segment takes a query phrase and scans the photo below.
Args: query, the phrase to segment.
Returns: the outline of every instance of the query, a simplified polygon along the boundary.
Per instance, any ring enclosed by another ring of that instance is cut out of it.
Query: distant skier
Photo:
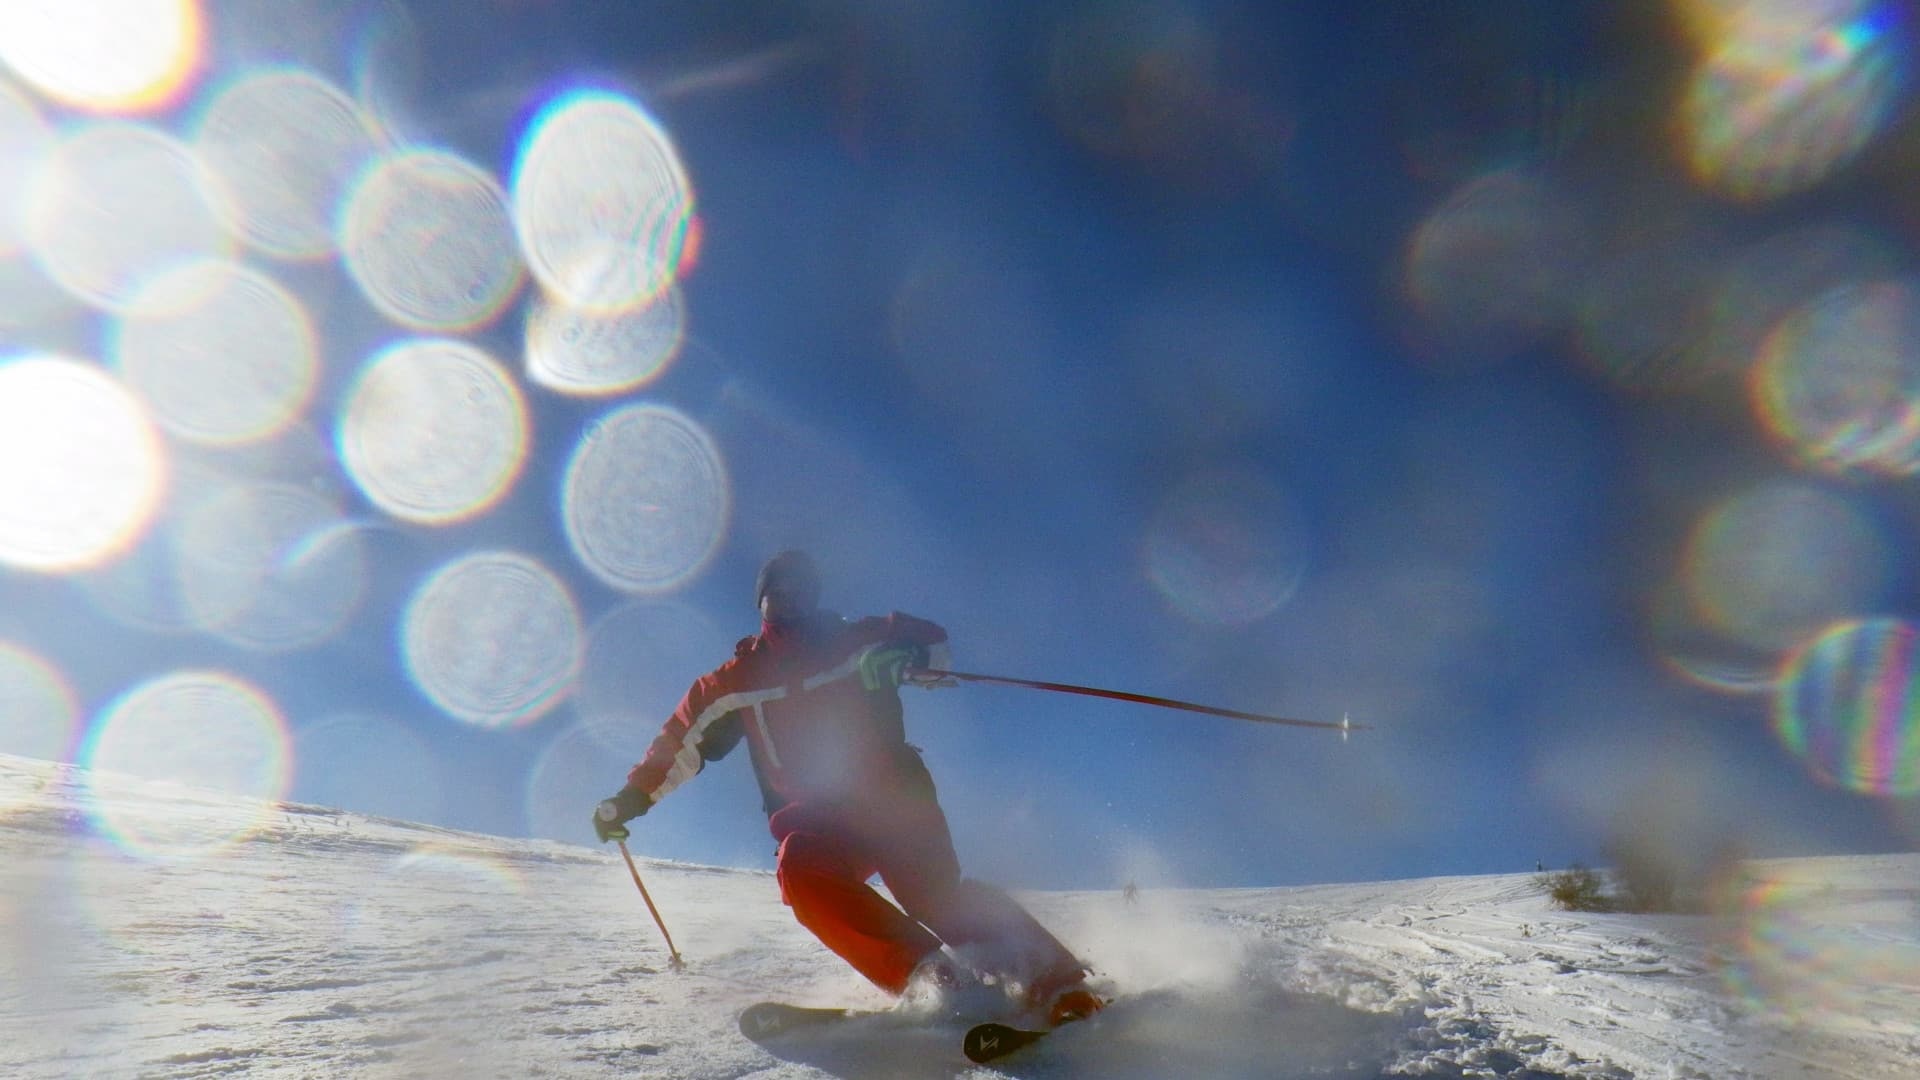
[[[755,585],[762,630],[736,644],[734,658],[694,682],[622,789],[597,806],[592,822],[601,842],[628,836],[623,826],[745,738],[777,846],[777,881],[797,920],[874,984],[897,996],[913,985],[958,986],[962,970],[941,947],[965,948],[986,973],[1014,986],[1024,1006],[1044,1010],[1053,1024],[1097,1012],[1104,1003],[1086,987],[1087,968],[1001,889],[962,877],[948,827],[920,751],[906,742],[899,684],[928,681],[914,672],[945,665],[946,632],[937,624],[899,613],[850,621],[818,607],[821,578],[805,552],[784,550],[766,563]],[[893,895],[897,908],[866,883],[877,873]]]

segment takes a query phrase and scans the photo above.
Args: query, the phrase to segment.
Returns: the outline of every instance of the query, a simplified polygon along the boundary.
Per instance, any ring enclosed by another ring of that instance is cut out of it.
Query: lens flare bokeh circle
[[[1740,200],[1768,200],[1813,187],[1856,158],[1883,128],[1906,82],[1904,39],[1892,5],[1872,0],[1791,0],[1739,4],[1694,0],[1693,7],[1708,9],[1701,18],[1704,53],[1681,104],[1681,123],[1689,165],[1699,182]]]
[[[1768,338],[1752,380],[1753,402],[1769,432],[1809,464],[1833,472],[1860,470],[1903,477],[1920,470],[1920,290],[1911,278],[1838,288],[1795,311]]]
[[[1778,652],[1794,647],[1827,623],[1852,613],[1879,609],[1893,580],[1894,554],[1884,532],[1856,500],[1808,484],[1775,481],[1723,499],[1700,519],[1683,550],[1683,583],[1693,607],[1708,627],[1736,642]]]
[[[1790,228],[1733,251],[1710,290],[1700,358],[1709,375],[1747,379],[1764,357],[1768,339],[1788,316],[1833,290],[1888,278],[1896,274],[1900,256],[1890,238],[1860,225],[1820,223]]]
[[[489,935],[496,933],[486,920],[473,918],[474,910],[495,912],[500,918],[537,918],[533,904],[546,911],[549,898],[527,900],[528,889],[522,870],[498,852],[453,841],[416,844],[356,882],[355,895],[338,909],[340,919],[330,934],[345,950],[380,950],[396,935],[420,924],[435,927],[434,940],[421,946],[452,968],[470,963],[493,942]],[[431,1056],[410,1061],[402,1059],[397,1071],[411,1076],[444,1072],[448,1058]],[[472,1053],[472,1039],[462,1039],[462,1044]]]
[[[519,388],[502,366],[475,345],[451,339],[420,339],[395,344],[371,360],[348,392],[341,413],[338,436],[340,462],[365,495],[384,511],[405,521],[438,525],[469,519],[493,507],[514,486],[524,463],[529,441],[527,411]]]
[[[1523,170],[1499,170],[1477,178],[1453,194],[1414,231],[1405,261],[1406,289],[1436,345],[1446,351],[1496,359],[1536,343],[1571,318],[1578,272],[1589,244],[1579,214],[1544,180]]]
[[[203,63],[206,39],[199,0],[61,0],[57,3],[12,0],[0,5],[0,60],[38,90],[64,105],[97,112],[138,113],[157,110],[174,104],[196,78]]]
[[[311,259],[331,253],[336,242],[336,220],[357,176],[377,157],[379,143],[372,124],[348,94],[318,76],[298,69],[273,68],[244,75],[223,89],[205,109],[194,137],[194,147],[230,194],[230,226],[255,249],[286,259]]]
[[[96,613],[122,625],[155,635],[173,635],[194,632],[197,628],[179,577],[179,559],[182,553],[181,533],[194,507],[235,482],[222,471],[187,455],[170,461],[165,495],[153,520],[138,541],[125,554],[103,564],[73,573],[68,578]]]
[[[384,158],[363,173],[343,212],[339,245],[343,261],[369,302],[386,317],[409,329],[450,332],[473,330],[496,321],[519,290],[525,275],[504,193],[493,176],[464,159],[443,151],[416,150]]]
[[[1920,667],[1920,627],[1905,619],[1878,618],[1837,622],[1788,657],[1776,692],[1773,721],[1779,739],[1820,781],[1869,796],[1896,797],[1920,796]]]
[[[606,396],[631,391],[658,378],[678,354],[686,335],[687,313],[682,291],[672,286],[653,299],[636,307],[606,312],[571,307],[543,297],[532,305],[525,326],[526,375],[536,384],[571,396]]]
[[[691,674],[712,668],[715,655],[726,655],[732,639],[699,608],[675,600],[642,600],[627,601],[598,618],[589,630],[572,710],[579,716],[578,727],[599,741],[604,752],[638,761],[657,730],[659,718],[670,713],[686,689]]]
[[[1696,685],[1726,694],[1763,694],[1772,690],[1778,677],[1779,651],[1740,642],[1719,631],[1695,604],[1684,584],[1677,579],[1662,584],[1655,592],[1648,621],[1652,647],[1667,668]]]
[[[1572,320],[1573,344],[1580,361],[1615,387],[1636,395],[1686,394],[1700,389],[1717,375],[1707,354],[1699,346],[1708,330],[1708,306],[1703,300],[1722,272],[1721,264],[1709,254],[1710,242],[1689,227],[1675,227],[1644,243],[1610,248],[1583,268]]]
[[[290,740],[277,706],[264,691],[230,674],[206,670],[184,670],[157,677],[126,692],[103,712],[87,735],[83,749],[89,811],[97,826],[129,852],[152,858],[194,858],[214,854],[258,830],[276,812],[276,801],[285,796],[291,773]]]
[[[141,403],[120,383],[91,364],[47,355],[0,361],[0,563],[43,572],[65,572],[100,564],[137,542],[157,512],[167,481],[161,440]]]
[[[1884,883],[1850,878],[1847,869],[1811,858],[1801,865],[1759,864],[1716,885],[1712,905],[1726,939],[1717,953],[1723,986],[1749,1010],[1787,1019],[1812,1031],[1833,1020],[1849,1025],[1892,990],[1912,986],[1920,977],[1920,944],[1914,937],[1916,915],[1909,905],[1896,904]]]
[[[252,267],[221,260],[202,260],[181,265],[152,279],[136,298],[133,312],[119,320],[112,359],[121,375],[150,405],[157,422],[187,441],[216,445],[233,445],[267,439],[285,430],[306,408],[318,375],[318,343],[303,305],[290,291]]]
[[[418,587],[407,605],[401,629],[403,660],[416,685],[429,700],[451,716],[485,728],[532,722],[555,706],[572,690],[585,644],[577,608],[564,586],[544,565],[522,554],[485,550],[462,557],[436,571]]]
[[[53,761],[63,761],[73,746],[79,713],[75,694],[60,671],[50,661],[30,649],[0,639],[0,753]],[[8,792],[16,790],[0,786],[0,819],[16,805]],[[31,801],[31,793],[20,789],[18,805]]]
[[[302,485],[234,483],[196,502],[183,513],[173,536],[176,586],[196,629],[244,647],[277,653],[314,646],[334,636],[362,601],[368,576],[365,548],[357,531],[343,528],[338,506]]]
[[[719,452],[702,428],[677,410],[654,404],[636,404],[617,409],[591,424],[574,451],[564,479],[562,512],[568,539],[577,558],[604,583],[629,593],[656,594],[677,589],[707,565],[724,535],[731,504],[729,482]]]
[[[678,279],[687,250],[693,211],[692,192],[677,151],[661,127],[635,103],[607,92],[589,91],[563,95],[549,104],[532,123],[513,172],[513,207],[519,237],[533,274],[547,293],[570,307],[596,311],[621,310],[651,302]]]
[[[8,83],[0,80],[0,160],[9,163],[9,168],[0,169],[0,256],[11,256],[21,251],[25,243],[26,196],[33,163],[40,161],[51,149],[55,141],[54,130],[31,99]]]
[[[26,225],[28,246],[49,276],[74,298],[110,312],[127,312],[148,280],[189,260],[225,257],[232,245],[223,222],[226,195],[188,147],[171,136],[135,123],[112,121],[92,124],[71,131],[40,161],[29,184]]]
[[[1291,598],[1305,574],[1309,538],[1299,511],[1271,482],[1249,470],[1225,469],[1197,474],[1182,481],[1162,498],[1149,524],[1144,542],[1145,576],[1174,610],[1196,622],[1230,626],[1250,624],[1271,614]]]

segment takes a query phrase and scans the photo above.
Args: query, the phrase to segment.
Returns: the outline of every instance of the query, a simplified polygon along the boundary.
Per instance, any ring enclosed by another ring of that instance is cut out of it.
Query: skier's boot
[[[1063,991],[1053,999],[1048,1012],[1048,1024],[1056,1027],[1069,1022],[1086,1018],[1103,1009],[1106,1003],[1083,985]]]
[[[1107,1004],[1088,987],[1085,980],[1088,973],[1085,967],[1075,967],[1062,969],[1036,980],[1028,990],[1026,995],[1029,1005],[1037,1009],[1044,1009],[1048,1026],[1055,1026],[1089,1017],[1101,1010]]]

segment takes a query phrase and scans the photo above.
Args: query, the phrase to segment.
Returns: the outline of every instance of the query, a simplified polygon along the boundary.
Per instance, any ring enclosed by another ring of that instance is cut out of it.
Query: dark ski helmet
[[[792,593],[809,610],[818,604],[821,587],[819,571],[813,559],[804,551],[789,549],[775,554],[760,570],[756,580],[755,595],[756,609],[769,589],[777,585]]]

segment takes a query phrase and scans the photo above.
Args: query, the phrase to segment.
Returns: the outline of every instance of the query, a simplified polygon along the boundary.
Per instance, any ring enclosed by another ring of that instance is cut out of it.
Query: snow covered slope
[[[791,921],[768,874],[642,860],[641,869],[689,967],[676,973],[617,855],[556,842],[503,840],[308,806],[262,804],[0,755],[0,1076],[195,1076],[1050,1077],[1909,1077],[1920,1075],[1920,855],[1750,863],[1719,917],[1591,915],[1553,911],[1525,875],[1256,890],[1160,890],[1035,894],[1025,897],[1122,995],[1114,1007],[992,1070],[969,1066],[958,1052],[959,1027],[886,1014],[765,1049],[738,1036],[733,1014],[755,999],[879,1006],[886,1004]]]

